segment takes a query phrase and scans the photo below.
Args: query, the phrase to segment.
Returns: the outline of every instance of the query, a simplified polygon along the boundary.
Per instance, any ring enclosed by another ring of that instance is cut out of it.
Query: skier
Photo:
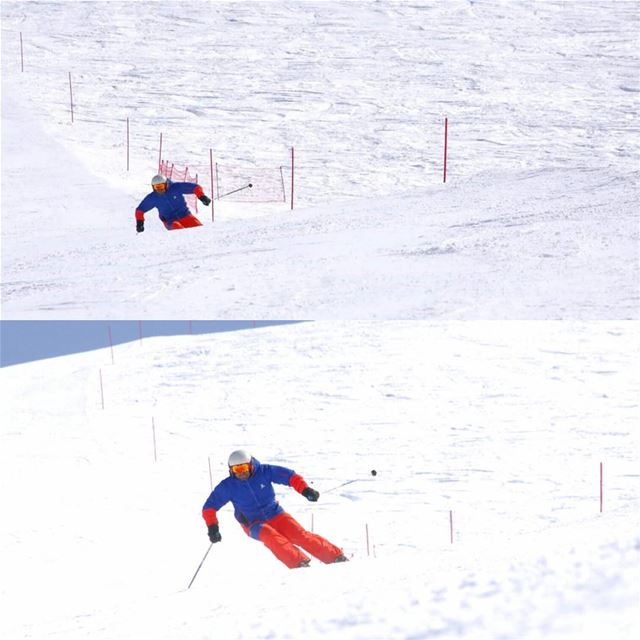
[[[135,211],[137,233],[144,232],[144,214],[154,208],[158,209],[160,218],[168,230],[182,229],[184,228],[202,226],[201,222],[189,211],[184,195],[193,193],[206,207],[211,203],[211,199],[205,195],[201,186],[195,183],[183,182],[173,182],[159,174],[152,178],[151,183],[153,191],[142,200]]]
[[[247,535],[262,542],[275,556],[289,568],[309,567],[310,559],[298,546],[326,564],[348,561],[341,550],[319,535],[306,531],[292,516],[285,512],[276,500],[272,483],[291,486],[308,500],[316,503],[320,493],[307,485],[306,481],[292,470],[281,466],[262,464],[243,449],[232,452],[228,459],[229,475],[216,486],[204,504],[202,514],[208,528],[210,542],[215,543],[222,541],[216,512],[229,502],[233,503],[236,518]]]

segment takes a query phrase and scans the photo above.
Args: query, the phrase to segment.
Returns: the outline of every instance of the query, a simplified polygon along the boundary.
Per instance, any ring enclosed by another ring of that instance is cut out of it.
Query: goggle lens
[[[251,472],[251,463],[240,463],[242,464],[231,465],[231,470],[234,475],[243,475]]]

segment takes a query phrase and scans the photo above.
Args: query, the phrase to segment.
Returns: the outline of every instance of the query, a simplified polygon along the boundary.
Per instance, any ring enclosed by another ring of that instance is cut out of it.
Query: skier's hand
[[[139,233],[144,231],[144,220],[136,220],[136,231]]]
[[[302,494],[308,501],[315,502],[318,500],[320,493],[310,487],[306,487],[302,492]]]
[[[204,194],[198,198],[205,206],[207,206],[211,203],[211,199],[205,195]]]
[[[216,543],[221,541],[221,535],[219,531],[219,524],[213,524],[208,526],[208,536],[211,543]]]

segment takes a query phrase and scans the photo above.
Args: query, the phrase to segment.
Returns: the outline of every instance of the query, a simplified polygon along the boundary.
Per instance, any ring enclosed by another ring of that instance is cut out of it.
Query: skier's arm
[[[301,475],[294,473],[289,480],[289,484],[293,489],[302,494],[304,490],[309,486]]]
[[[319,492],[309,486],[302,476],[295,473],[290,477],[289,485],[302,495],[308,500],[314,502],[318,500],[319,496]]]
[[[194,194],[203,204],[208,205],[211,203],[211,199],[204,194],[203,188],[199,185],[195,183],[183,182],[185,183],[177,183],[180,189],[180,192],[184,194]]]
[[[207,206],[211,203],[211,199],[207,196],[204,193],[203,188],[199,185],[197,185],[193,192],[200,201],[206,206]]]
[[[208,526],[214,524],[218,524],[217,510],[213,508],[204,508],[202,511],[202,516]]]
[[[141,209],[136,209],[135,215],[136,221],[136,229],[138,233],[143,232],[144,230],[144,213]]]
[[[220,542],[221,540],[217,515],[217,510],[226,504],[229,500],[224,487],[220,483],[210,495],[203,506],[202,512],[202,516],[207,526],[208,537],[212,543]]]
[[[202,516],[207,525],[216,524],[218,523],[217,512],[220,509],[230,501],[227,488],[225,485],[225,479],[216,486],[207,499],[202,508]]]
[[[283,484],[287,484],[310,501],[317,501],[319,497],[319,492],[309,487],[304,478],[293,470],[282,467],[271,465],[263,465],[268,468],[271,480],[276,483]]]
[[[149,202],[149,196],[146,196],[140,203],[136,209],[135,212],[136,228],[137,232],[144,232],[144,214],[151,209],[154,205]]]

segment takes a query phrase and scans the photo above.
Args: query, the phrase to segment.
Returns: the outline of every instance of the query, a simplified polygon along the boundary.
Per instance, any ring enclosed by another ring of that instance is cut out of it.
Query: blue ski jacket
[[[163,193],[151,192],[142,200],[136,209],[136,219],[140,219],[144,220],[144,214],[155,207],[158,210],[160,219],[165,223],[171,223],[191,214],[183,194],[194,194],[198,195],[196,191],[202,192],[202,188],[195,183],[183,182],[172,182],[168,179],[168,186],[167,191]]]
[[[258,530],[254,525],[263,523],[285,511],[277,501],[272,483],[291,486],[300,493],[308,486],[305,480],[292,470],[281,466],[262,464],[252,457],[253,470],[252,475],[246,480],[239,479],[231,474],[217,485],[207,499],[203,507],[203,516],[207,525],[218,523],[216,512],[230,501],[233,505],[235,518],[247,529]]]

